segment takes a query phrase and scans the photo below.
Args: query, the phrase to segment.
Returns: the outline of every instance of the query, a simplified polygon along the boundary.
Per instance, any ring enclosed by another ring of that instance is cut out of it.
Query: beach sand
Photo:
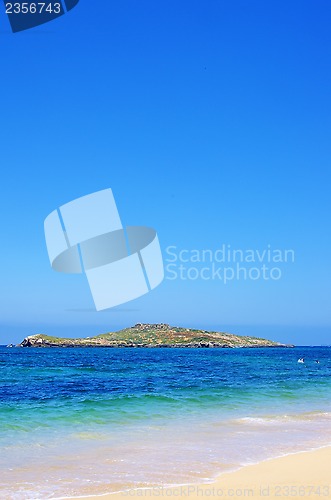
[[[133,498],[176,498],[180,497],[189,498],[193,500],[205,498],[240,498],[271,499],[290,498],[307,499],[318,498],[322,500],[331,498],[331,446],[313,451],[298,453],[262,462],[258,464],[246,466],[236,471],[223,474],[214,482],[209,484],[149,489],[137,489],[124,492],[97,496],[87,497],[94,500],[121,500]]]

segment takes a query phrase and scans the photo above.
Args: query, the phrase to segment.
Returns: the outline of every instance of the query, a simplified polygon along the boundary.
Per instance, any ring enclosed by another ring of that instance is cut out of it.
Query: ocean
[[[267,459],[295,452],[313,449],[331,444],[331,347],[207,349],[87,348],[22,349],[1,347],[0,352],[1,377],[0,382],[0,498],[13,500],[40,499],[111,492],[135,487],[210,482],[218,474]],[[297,363],[299,357],[305,357],[305,363]]]

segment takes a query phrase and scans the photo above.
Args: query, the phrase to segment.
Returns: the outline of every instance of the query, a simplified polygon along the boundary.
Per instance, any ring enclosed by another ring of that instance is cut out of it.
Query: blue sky
[[[262,335],[299,344],[331,344],[330,289],[330,151],[331,8],[329,0],[280,2],[248,1],[121,1],[81,0],[78,6],[62,18],[32,30],[12,35],[3,8],[0,15],[1,73],[2,77],[1,130],[1,212],[2,216],[0,342],[19,341],[24,335],[40,332],[71,336],[96,334],[141,322],[160,322]],[[242,249],[290,248],[295,250],[295,262],[284,266],[280,281],[234,281],[226,285],[218,280],[165,280],[156,290],[137,300],[105,312],[95,313],[85,277],[57,274],[50,267],[44,241],[43,220],[53,209],[78,197],[111,186],[124,224],[152,226],[157,229],[163,253],[169,244],[181,249],[218,249],[223,243]]]

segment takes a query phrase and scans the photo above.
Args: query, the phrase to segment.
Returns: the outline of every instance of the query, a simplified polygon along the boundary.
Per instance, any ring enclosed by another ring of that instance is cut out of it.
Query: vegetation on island
[[[262,338],[247,336],[241,336],[223,332],[208,331],[199,329],[192,329],[180,327],[173,327],[166,324],[145,324],[139,323],[134,326],[117,331],[101,334],[93,337],[79,338],[63,338],[50,336],[43,334],[32,335],[25,338],[19,345],[22,347],[173,347],[210,348],[264,347],[275,347],[284,346],[283,344]]]

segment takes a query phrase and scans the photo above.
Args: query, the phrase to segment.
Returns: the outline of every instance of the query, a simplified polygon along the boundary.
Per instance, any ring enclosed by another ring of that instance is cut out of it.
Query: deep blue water
[[[219,462],[239,465],[267,457],[267,444],[276,454],[328,444],[330,438],[331,394],[331,348],[295,348],[221,349],[116,349],[105,348],[43,349],[0,348],[0,426],[1,466],[6,472],[0,482],[4,494],[10,498],[44,498],[59,495],[94,491],[95,486],[103,492],[115,485],[113,489],[137,483],[177,482],[168,462],[169,449],[177,450],[180,483],[196,478],[205,479],[215,472],[210,464]],[[73,463],[73,457],[78,455],[84,475],[80,476]],[[213,443],[207,454],[203,449],[211,439]],[[288,429],[287,440],[281,441],[283,429]],[[97,463],[94,468],[87,465],[92,456]],[[16,495],[18,474],[20,478],[20,492]],[[304,365],[297,362],[299,357],[305,357]],[[89,484],[78,486],[83,477]],[[31,481],[38,466],[39,474]]]

